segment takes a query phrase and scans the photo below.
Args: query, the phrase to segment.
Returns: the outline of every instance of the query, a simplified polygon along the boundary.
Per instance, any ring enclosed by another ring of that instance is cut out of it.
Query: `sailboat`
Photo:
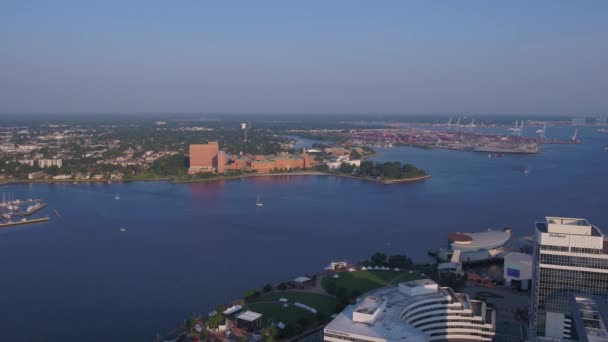
[[[120,197],[118,193],[116,193],[115,196],[115,200],[120,200]]]
[[[256,205],[258,207],[262,207],[263,205],[264,204],[260,201],[260,197],[259,195],[257,196]]]

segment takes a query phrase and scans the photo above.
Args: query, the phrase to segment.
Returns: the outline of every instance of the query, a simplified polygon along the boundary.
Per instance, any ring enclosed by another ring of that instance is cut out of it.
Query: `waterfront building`
[[[533,259],[533,273],[530,318],[530,340],[547,338],[560,340],[572,338],[571,323],[568,317],[571,313],[570,300],[571,295],[591,295],[606,301],[608,297],[608,241],[599,228],[589,223],[586,219],[578,218],[546,217],[546,221],[536,223],[535,236],[535,245]]]
[[[214,172],[218,171],[218,162],[219,146],[218,142],[210,142],[206,144],[194,144],[190,145],[189,149],[190,155],[190,162],[189,173],[192,174],[202,172]]]
[[[532,255],[521,253],[508,253],[504,259],[504,276],[506,286],[513,286],[523,290],[528,290],[532,277],[532,266],[533,260]]]
[[[28,173],[28,178],[29,180],[40,179],[44,178],[44,172],[42,171],[38,171],[34,172]]]
[[[495,312],[482,301],[472,300],[465,294],[456,293],[448,287],[441,287],[430,279],[422,279],[382,288],[372,291],[357,299],[357,304],[348,306],[324,328],[324,342],[334,342],[355,341],[359,342],[426,341],[450,340],[491,341],[495,333]]]
[[[61,168],[62,166],[62,159],[39,159],[38,162],[38,166],[41,168],[49,167],[54,166],[58,166],[56,167]]]
[[[448,237],[448,249],[440,249],[438,253],[438,258],[442,261],[469,263],[482,262],[490,260],[504,258],[505,252],[505,246],[511,237],[511,230],[508,228],[500,230],[489,230],[484,232],[468,233],[451,233]]]

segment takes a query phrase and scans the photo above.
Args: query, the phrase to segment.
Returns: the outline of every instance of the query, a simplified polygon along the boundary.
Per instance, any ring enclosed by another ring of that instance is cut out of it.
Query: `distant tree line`
[[[346,163],[342,163],[338,170],[340,173],[357,174],[362,177],[372,178],[399,179],[403,179],[419,177],[426,175],[425,171],[417,168],[413,165],[407,163],[402,165],[401,163],[396,161],[392,162],[376,163],[369,161],[362,161],[360,167]]]

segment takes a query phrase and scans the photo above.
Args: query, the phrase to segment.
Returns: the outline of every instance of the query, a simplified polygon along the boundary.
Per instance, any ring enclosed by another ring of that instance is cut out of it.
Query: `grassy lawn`
[[[336,289],[343,288],[347,289],[349,294],[355,291],[362,294],[375,289],[402,281],[413,280],[421,278],[416,274],[410,274],[406,272],[380,271],[357,271],[353,272],[342,272],[338,273],[341,278],[335,279],[330,276],[324,277],[322,284],[325,289],[327,289],[330,283],[335,283]]]
[[[332,315],[335,311],[336,305],[336,301],[334,298],[317,294],[309,293],[293,292],[286,291],[282,292],[278,292],[265,294],[249,302],[251,303],[266,302],[276,302],[282,305],[279,301],[280,298],[284,298],[288,299],[290,303],[299,302],[314,308],[328,316]]]
[[[284,332],[289,336],[293,336],[313,326],[316,321],[316,316],[312,313],[304,309],[294,306],[293,303],[299,302],[314,308],[325,315],[327,318],[335,312],[336,306],[336,300],[331,297],[317,294],[293,292],[286,291],[282,292],[264,294],[259,297],[247,302],[246,307],[247,309],[263,314],[262,321],[266,324],[282,322],[288,325],[288,330]],[[290,304],[287,308],[283,307],[284,303],[279,301],[280,298],[287,298]]]
[[[311,313],[301,308],[296,307],[292,305],[286,308],[283,307],[283,303],[271,303],[262,302],[258,303],[247,304],[247,309],[263,314],[263,320],[264,324],[268,324],[272,322],[276,323],[281,322],[288,324],[296,324],[300,319],[305,318],[312,320],[314,320],[314,315]]]

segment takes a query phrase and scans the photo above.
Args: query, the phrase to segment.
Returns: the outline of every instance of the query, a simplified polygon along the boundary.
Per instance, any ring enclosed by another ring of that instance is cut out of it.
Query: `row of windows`
[[[559,246],[549,245],[540,245],[540,249],[543,250],[555,251],[568,252],[578,253],[591,254],[603,254],[603,249],[576,247]]]
[[[597,269],[608,270],[608,259],[604,259],[589,257],[570,256],[564,255],[541,254],[539,259],[541,264],[548,264],[565,266],[576,267],[583,267]]]
[[[343,340],[355,342],[369,342],[369,340],[359,339],[351,337],[335,334],[329,333],[325,333],[324,336],[338,339]]]
[[[487,328],[482,328],[467,326],[455,326],[450,325],[450,326],[437,327],[423,328],[419,329],[424,332],[427,332],[440,329],[468,329],[466,330],[475,329],[476,331],[493,332],[493,329]]]
[[[470,336],[476,336],[488,338],[492,338],[493,336],[493,334],[474,333],[463,333]],[[455,333],[440,332],[438,333],[434,333],[428,335],[431,337],[444,336],[448,337],[447,336]]]
[[[540,249],[543,250],[559,251],[568,252],[570,248],[562,246],[544,245],[540,245]]]
[[[452,313],[442,314],[433,314],[421,316],[414,319],[408,322],[411,324],[415,323],[419,321],[433,317],[443,317],[447,316],[466,317],[473,317],[473,314],[469,313],[465,313],[451,312]]]
[[[534,290],[534,294],[536,301],[536,306],[533,315],[537,318],[535,327],[537,335],[543,335],[545,328],[545,312],[547,311],[568,313],[569,309],[569,299],[571,293],[585,293],[597,295],[608,298],[608,273],[544,268],[540,268],[536,270],[536,287]],[[575,262],[580,262],[581,257],[554,256],[542,255],[543,262],[547,263],[556,262],[555,257],[577,258]],[[565,259],[559,259],[561,263]],[[594,259],[592,258],[581,258],[584,259]],[[600,263],[604,263],[603,259]],[[543,257],[550,257],[549,259]],[[601,261],[597,259],[594,261]],[[598,268],[596,263],[595,267]]]
[[[413,306],[413,307],[405,309],[409,312],[413,311],[419,308],[424,307],[431,305],[444,304],[446,305],[450,303],[450,301],[446,300],[440,300],[442,301],[427,302]]]
[[[456,308],[440,307],[436,307],[434,308],[430,308],[425,310],[421,310],[414,313],[408,312],[401,318],[407,320],[415,316],[429,312],[435,312],[433,311],[443,310],[444,313],[447,314],[448,310],[457,311],[463,309]],[[465,315],[464,312],[463,315]]]
[[[465,323],[469,323],[473,325],[484,325],[485,323],[481,321],[462,320],[454,319],[446,319],[442,320],[434,320],[430,322],[427,322],[423,324],[419,325],[413,324],[414,328],[422,327],[433,324],[441,323],[456,322]],[[449,327],[452,328],[452,326]]]
[[[601,249],[586,248],[578,247],[571,247],[571,252],[577,253],[594,254],[603,254],[603,250]]]

